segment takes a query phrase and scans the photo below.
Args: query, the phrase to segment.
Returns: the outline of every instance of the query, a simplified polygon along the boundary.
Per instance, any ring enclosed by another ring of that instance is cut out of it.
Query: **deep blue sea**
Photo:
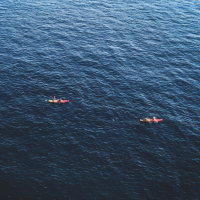
[[[200,118],[200,1],[196,0],[37,0],[1,0],[0,5],[0,191],[0,199],[23,200],[31,199],[40,200],[61,200],[65,199],[76,200],[82,199],[89,200],[130,200],[157,199],[196,200],[200,199]],[[140,123],[140,118],[155,117],[164,119],[162,123]],[[52,104],[47,101],[55,97],[69,100],[68,104]]]

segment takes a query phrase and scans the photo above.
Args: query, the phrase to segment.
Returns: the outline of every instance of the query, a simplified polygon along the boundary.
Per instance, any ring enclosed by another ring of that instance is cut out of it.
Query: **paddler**
[[[149,118],[145,118],[144,121],[146,122],[150,122],[150,119]]]
[[[153,117],[154,122],[158,122],[157,121],[156,117]]]

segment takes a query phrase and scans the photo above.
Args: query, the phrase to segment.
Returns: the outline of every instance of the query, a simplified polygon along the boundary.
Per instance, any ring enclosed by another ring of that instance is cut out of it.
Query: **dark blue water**
[[[185,0],[166,1],[148,0],[141,1],[137,0],[102,0],[1,0],[0,5],[0,94],[0,199],[137,199],[200,199],[200,137],[199,133],[200,125],[199,119],[200,85],[200,2]],[[142,118],[155,116],[163,119],[163,123],[151,124],[143,124],[138,121]],[[61,105],[47,103],[54,95],[58,98],[69,99],[70,103]]]

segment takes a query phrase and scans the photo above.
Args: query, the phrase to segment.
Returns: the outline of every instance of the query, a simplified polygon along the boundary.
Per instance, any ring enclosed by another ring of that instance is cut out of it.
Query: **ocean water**
[[[200,125],[199,119],[200,67],[200,1],[178,0],[173,1],[155,0],[86,0],[1,0],[0,5],[0,94],[0,199],[72,199],[139,199],[200,199],[200,137],[199,133]],[[153,116],[164,119],[162,123],[139,123],[140,119]],[[68,99],[69,103],[60,105],[47,102],[54,97]]]

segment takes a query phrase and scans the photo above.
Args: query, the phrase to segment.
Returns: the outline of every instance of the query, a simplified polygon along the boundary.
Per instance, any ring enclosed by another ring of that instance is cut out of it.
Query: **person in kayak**
[[[153,117],[154,122],[158,122],[157,121],[156,117]]]
[[[60,104],[62,100],[61,101],[61,97],[58,101]]]
[[[150,122],[150,119],[149,118],[145,118],[144,121],[146,122]]]
[[[54,95],[53,102],[56,102],[55,96]]]

